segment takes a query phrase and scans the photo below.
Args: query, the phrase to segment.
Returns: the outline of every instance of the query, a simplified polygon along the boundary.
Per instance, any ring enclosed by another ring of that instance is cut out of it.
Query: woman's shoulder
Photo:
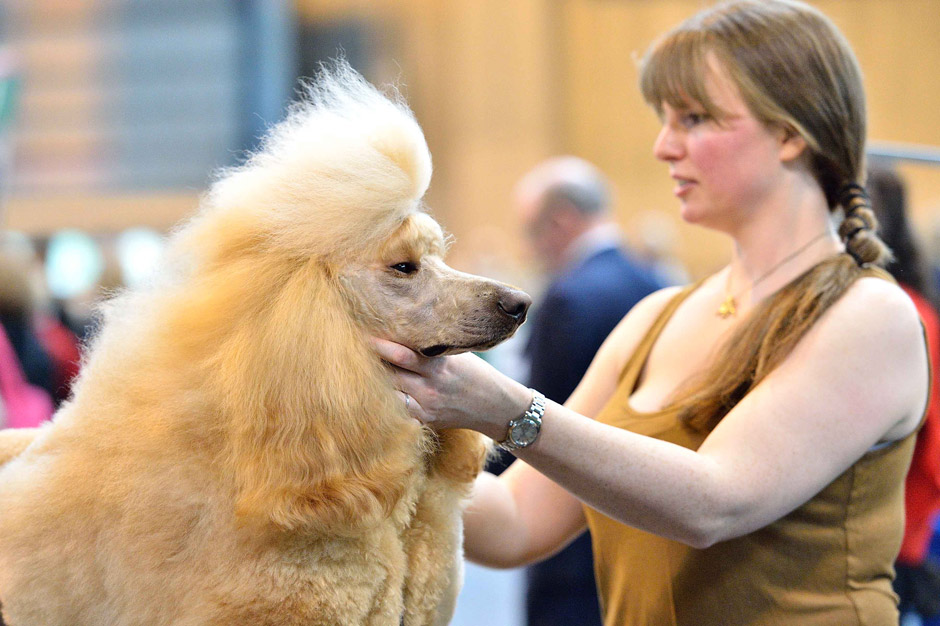
[[[629,359],[658,318],[673,299],[683,292],[684,287],[667,287],[651,293],[638,302],[617,325],[601,346],[581,382],[566,403],[569,408],[591,417],[595,417],[616,388],[620,376]]]
[[[837,352],[859,364],[884,372],[889,369],[902,375],[913,376],[922,366],[919,354],[925,353],[923,330],[917,310],[911,299],[894,281],[875,276],[863,276],[854,282],[823,316],[811,332],[817,336],[811,343],[820,350]]]
[[[632,352],[656,321],[665,311],[676,298],[681,296],[688,287],[684,286],[671,286],[654,291],[639,301],[622,319],[610,334],[605,342],[605,348],[618,354],[620,358]]]
[[[678,295],[692,287],[691,285],[680,285],[665,287],[656,290],[646,296],[638,302],[634,309],[639,314],[650,315],[648,314],[656,315],[671,301]]]
[[[875,275],[860,277],[847,289],[845,295],[833,307],[836,315],[848,317],[860,323],[885,325],[890,328],[902,329],[906,326],[919,327],[920,323],[916,306],[908,294],[895,281]]]
[[[676,298],[689,288],[688,286],[671,286],[656,290],[643,298],[633,307],[623,319],[620,326],[628,326],[635,329],[647,329],[669,305]]]
[[[863,276],[854,282],[820,319],[803,340],[791,356],[800,364],[812,363],[807,375],[832,387],[851,390],[861,398],[876,396],[884,405],[886,419],[898,419],[882,440],[897,440],[915,428],[921,417],[929,382],[926,344],[919,316],[913,302],[894,281],[875,276]]]

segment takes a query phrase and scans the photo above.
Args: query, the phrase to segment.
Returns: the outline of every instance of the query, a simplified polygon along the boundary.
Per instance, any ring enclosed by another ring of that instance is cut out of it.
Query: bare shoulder
[[[901,339],[907,337],[922,340],[920,319],[913,302],[903,290],[893,282],[878,277],[863,277],[856,281],[833,307],[832,316],[838,319],[839,325],[851,329],[862,327],[866,328],[866,333]]]
[[[614,329],[601,346],[581,382],[565,404],[570,408],[587,416],[594,416],[606,402],[615,389],[619,375],[647,331],[672,298],[682,291],[682,287],[670,287],[652,293],[636,304]]]
[[[855,388],[858,397],[874,394],[883,399],[892,399],[891,406],[884,407],[887,414],[896,416],[898,420],[888,433],[886,439],[895,439],[908,433],[919,423],[926,400],[929,382],[929,368],[924,334],[916,308],[905,292],[894,283],[877,277],[863,277],[855,282],[821,319],[817,326],[808,335],[806,345],[798,347],[803,364],[812,361],[832,372],[845,372],[845,379],[834,383],[844,388]]]
[[[682,291],[683,287],[677,286],[660,289],[648,295],[637,303],[618,324],[610,334],[602,346],[599,355],[605,352],[614,354],[620,357],[616,360],[625,360],[633,351],[636,346],[671,300]]]
[[[686,286],[673,286],[660,289],[648,295],[635,305],[631,313],[643,314],[645,312],[655,317],[673,298],[686,288]]]
[[[820,347],[849,351],[854,358],[866,358],[871,366],[881,370],[888,365],[884,359],[896,357],[895,367],[910,364],[918,365],[915,359],[909,357],[915,352],[923,349],[924,340],[919,316],[913,303],[904,291],[893,282],[878,277],[862,277],[851,285],[846,292],[823,316],[810,334],[819,336]]]
[[[611,338],[617,335],[644,334],[672,299],[678,295],[685,287],[675,286],[658,290],[646,296],[635,305],[621,321],[611,334]]]

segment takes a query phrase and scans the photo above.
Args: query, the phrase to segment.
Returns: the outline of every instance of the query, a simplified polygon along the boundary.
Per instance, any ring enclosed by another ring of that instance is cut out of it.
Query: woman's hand
[[[508,422],[524,413],[532,399],[532,392],[503,374],[472,353],[440,357],[425,357],[402,345],[375,337],[372,342],[379,355],[393,367],[397,385],[411,415],[423,423],[435,429],[456,428],[467,428],[479,431],[497,440],[504,439]]]

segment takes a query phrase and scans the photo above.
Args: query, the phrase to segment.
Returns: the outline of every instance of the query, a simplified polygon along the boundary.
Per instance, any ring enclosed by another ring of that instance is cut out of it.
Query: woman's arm
[[[900,290],[880,279],[862,279],[806,335],[791,355],[720,422],[697,452],[584,420],[559,407],[549,418],[543,440],[521,455],[547,475],[560,481],[592,506],[625,523],[700,547],[751,532],[783,516],[813,496],[878,442],[898,439],[913,431],[922,415],[928,383],[928,370],[922,333],[914,307]],[[590,444],[570,445],[581,438]]]
[[[516,455],[600,511],[627,524],[701,548],[767,525],[809,499],[878,442],[899,439],[916,428],[925,402],[928,375],[923,339],[915,308],[899,289],[880,279],[860,279],[801,341],[792,354],[732,410],[696,452],[585,419],[573,410],[549,402],[539,440]],[[420,401],[420,417],[428,422],[475,428],[497,439],[503,437],[507,421],[525,411],[532,394],[519,384],[482,369],[478,362],[456,358],[414,362],[402,354],[402,365],[420,372],[406,372],[399,382]]]
[[[524,462],[517,461],[499,477],[484,473],[477,479],[471,501],[464,514],[465,552],[469,560],[491,567],[515,567],[528,564],[551,556],[583,532],[586,525],[581,502],[569,492]],[[636,305],[614,330],[599,350],[583,379],[565,405],[572,410],[587,416],[595,416],[614,391],[626,360],[659,311],[678,290],[671,288],[652,294]]]
[[[584,530],[585,522],[581,502],[564,489],[522,461],[517,461],[499,477],[486,473],[481,474],[477,479],[471,501],[464,513],[464,547],[468,560],[490,567],[507,568],[523,566],[550,556],[568,544]]]

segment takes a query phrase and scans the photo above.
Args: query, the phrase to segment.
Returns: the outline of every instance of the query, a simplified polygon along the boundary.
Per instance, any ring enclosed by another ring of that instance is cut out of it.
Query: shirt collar
[[[623,235],[618,225],[612,222],[605,222],[591,227],[582,233],[570,243],[565,253],[566,259],[562,269],[566,270],[579,264],[588,258],[604,250],[621,247],[623,243]]]

